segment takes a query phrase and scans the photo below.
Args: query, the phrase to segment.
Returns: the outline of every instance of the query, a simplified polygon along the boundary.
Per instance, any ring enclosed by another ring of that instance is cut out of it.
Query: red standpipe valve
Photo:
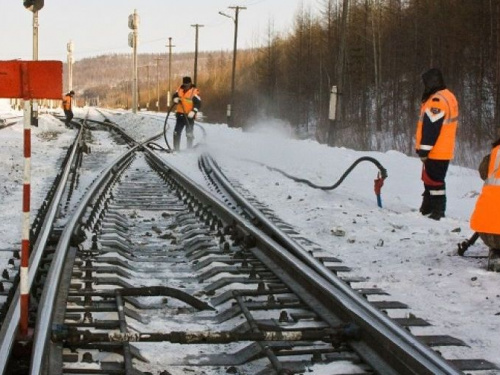
[[[379,172],[377,175],[377,177],[374,181],[374,189],[377,199],[377,203],[379,207],[382,207],[381,196],[381,189],[384,183],[384,180],[381,176]]]

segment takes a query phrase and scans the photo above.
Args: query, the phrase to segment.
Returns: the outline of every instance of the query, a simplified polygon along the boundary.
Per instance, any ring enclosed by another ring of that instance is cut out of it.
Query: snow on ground
[[[1,180],[0,209],[1,213],[0,228],[0,257],[3,250],[20,249],[21,235],[22,192],[24,164],[23,131],[23,122],[22,117],[15,125],[0,129],[0,138],[2,145],[0,153],[0,170]],[[64,156],[74,137],[74,133],[67,131],[61,121],[49,115],[41,115],[38,127],[31,127],[31,210],[31,219],[33,219],[55,177],[57,165],[61,163]],[[22,112],[11,110],[4,100],[0,100],[0,117],[9,116],[22,116]]]
[[[227,176],[238,181],[249,191],[307,237],[321,245],[323,249],[342,259],[356,274],[371,277],[364,287],[379,287],[390,293],[392,299],[409,304],[411,313],[432,323],[432,334],[448,334],[464,340],[471,348],[464,351],[463,358],[483,358],[499,364],[500,339],[497,333],[500,323],[500,275],[486,271],[487,259],[463,258],[456,255],[457,244],[470,237],[469,218],[483,183],[476,171],[451,164],[447,179],[448,216],[438,222],[421,216],[418,210],[423,190],[420,159],[394,151],[385,152],[359,152],[342,148],[332,148],[310,140],[295,140],[287,137],[287,132],[258,131],[248,132],[218,124],[200,124],[206,131],[205,146],[195,150],[173,154],[164,157],[200,184],[205,184],[197,165],[197,153],[207,150],[214,154]],[[378,160],[389,172],[382,189],[383,208],[377,208],[373,183],[378,171],[373,164],[366,162],[359,164],[337,189],[328,191],[313,188],[293,181],[256,163],[262,163],[322,186],[332,186],[351,164],[361,156],[370,156]],[[134,134],[147,136],[162,131],[162,125],[143,115],[144,127],[130,126],[133,121],[129,113],[112,118]],[[479,241],[467,252],[474,255],[487,255],[487,247]],[[447,354],[448,348],[440,349],[449,358],[461,358],[460,351]],[[195,143],[202,141],[202,132],[195,126]],[[431,334],[427,328],[411,330],[415,333]],[[258,124],[255,128],[266,129],[266,124]],[[172,143],[171,128],[167,139]],[[340,232],[345,232],[345,236],[335,236]]]
[[[463,340],[471,347],[462,350],[439,348],[446,358],[483,358],[500,365],[499,353],[500,345],[500,274],[486,271],[486,258],[462,258],[456,255],[457,244],[470,236],[469,219],[482,183],[476,171],[451,164],[447,182],[448,216],[437,222],[421,216],[418,211],[423,188],[420,180],[421,166],[419,159],[396,152],[359,152],[342,148],[329,147],[310,140],[295,140],[281,133],[256,130],[250,132],[229,128],[224,124],[200,124],[206,131],[204,146],[174,154],[164,153],[163,157],[200,184],[205,184],[197,165],[197,155],[204,150],[213,153],[227,176],[240,182],[245,188],[306,237],[312,240],[353,269],[352,274],[369,276],[369,281],[356,286],[382,288],[392,296],[384,298],[409,304],[411,314],[431,322],[432,328],[411,330],[417,334],[447,334]],[[0,226],[0,249],[17,247],[19,243],[21,222],[22,154],[22,123],[0,131],[3,145],[0,166],[2,194],[0,200],[2,215]],[[41,176],[55,172],[54,163],[69,144],[74,131],[65,129],[59,122],[44,114],[39,128],[33,128],[33,207],[38,207],[39,199],[48,181]],[[366,162],[359,164],[336,190],[320,190],[295,182],[276,172],[263,167],[259,162],[323,186],[332,186],[351,164],[361,156],[373,156],[388,170],[388,176],[382,189],[382,208],[377,207],[374,186],[377,170],[373,164]],[[141,113],[136,115],[123,112],[103,112],[133,135],[145,138],[163,131],[164,114]],[[479,241],[466,253],[472,255],[487,255],[487,247]],[[203,139],[199,126],[195,130],[196,143]],[[90,118],[103,119],[94,111],[90,111]],[[171,125],[166,134],[172,144]],[[132,124],[137,117],[142,121],[140,126]],[[255,129],[270,127],[265,122]],[[161,137],[156,143],[166,146]]]

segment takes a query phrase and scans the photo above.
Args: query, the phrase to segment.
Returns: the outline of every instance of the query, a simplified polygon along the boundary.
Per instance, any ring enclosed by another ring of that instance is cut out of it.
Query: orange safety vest
[[[183,90],[182,86],[180,86],[177,91],[177,93],[181,101],[181,102],[176,105],[176,112],[181,114],[183,113],[187,114],[192,110],[194,106],[193,101],[193,97],[195,96],[199,96],[199,90],[195,87],[194,86],[189,89],[185,91]]]
[[[458,117],[459,113],[458,108],[458,103],[453,93],[447,89],[436,92],[426,102],[422,104],[416,132],[416,148],[418,151],[421,147],[421,144],[423,121],[426,111],[431,111],[432,108],[438,108],[445,113],[444,121],[439,135],[434,145],[427,156],[431,159],[440,160],[449,160],[453,159],[454,153],[456,131],[458,124]],[[433,101],[434,97],[440,100],[438,101]]]
[[[72,106],[72,97],[69,95],[65,95],[63,101],[63,109],[66,110],[71,110]]]
[[[494,148],[490,155],[490,160],[488,168],[488,175],[485,181],[480,195],[478,199],[473,213],[470,220],[471,229],[477,232],[482,233],[496,234],[500,235],[500,218],[499,214],[500,200],[500,145]]]

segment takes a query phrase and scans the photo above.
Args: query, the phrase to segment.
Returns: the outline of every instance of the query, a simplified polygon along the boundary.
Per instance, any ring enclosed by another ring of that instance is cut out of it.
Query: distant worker
[[[72,90],[66,94],[63,99],[63,108],[65,116],[66,116],[65,125],[67,128],[71,128],[70,123],[74,115],[72,110],[73,104],[74,91]]]
[[[439,220],[445,216],[446,206],[446,191],[445,179],[450,161],[454,155],[455,140],[459,114],[458,103],[453,93],[446,88],[440,69],[433,68],[423,74],[422,79],[424,86],[421,109],[416,132],[416,151],[422,162],[422,179],[424,186],[423,200],[419,210],[424,215],[429,215],[430,219]]]
[[[499,215],[500,199],[500,138],[493,143],[491,153],[484,157],[479,167],[479,171],[480,177],[484,180],[484,184],[471,217],[470,221],[470,225],[473,230],[478,233],[483,242],[490,248],[488,260],[488,269],[493,271],[500,272],[500,219]]]
[[[191,78],[186,76],[187,77],[183,77],[182,84],[173,95],[173,101],[176,105],[176,123],[173,136],[174,150],[179,152],[180,146],[180,141],[182,132],[185,126],[186,128],[187,147],[192,148],[194,137],[194,121],[198,112],[201,107],[201,100],[199,91],[192,82]]]

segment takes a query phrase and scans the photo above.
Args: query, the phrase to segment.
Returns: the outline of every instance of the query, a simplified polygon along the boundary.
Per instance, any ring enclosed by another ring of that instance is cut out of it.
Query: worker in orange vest
[[[471,217],[470,221],[470,225],[473,230],[478,233],[485,244],[490,248],[488,262],[488,269],[493,271],[500,272],[500,218],[499,214],[500,202],[500,138],[492,144],[492,152],[484,157],[479,167],[480,177],[484,180],[484,184]]]
[[[73,114],[72,108],[73,104],[74,91],[72,90],[69,92],[64,96],[62,105],[63,107],[64,113],[66,117],[65,122],[65,126],[70,129],[70,123],[74,115]]]
[[[420,212],[424,215],[429,215],[430,219],[439,220],[445,216],[446,204],[446,191],[445,179],[449,164],[454,155],[455,137],[458,124],[458,103],[453,93],[446,86],[440,69],[433,68],[424,73],[422,77],[424,85],[420,115],[417,125],[416,138],[416,151],[423,164],[422,171],[422,180],[424,184],[424,192]]]
[[[180,141],[182,132],[185,126],[186,128],[187,147],[191,149],[194,139],[194,121],[198,112],[201,107],[201,100],[199,91],[193,83],[190,77],[187,76],[183,78],[182,84],[173,95],[173,101],[176,105],[176,123],[173,136],[174,150],[179,152],[180,146]]]

